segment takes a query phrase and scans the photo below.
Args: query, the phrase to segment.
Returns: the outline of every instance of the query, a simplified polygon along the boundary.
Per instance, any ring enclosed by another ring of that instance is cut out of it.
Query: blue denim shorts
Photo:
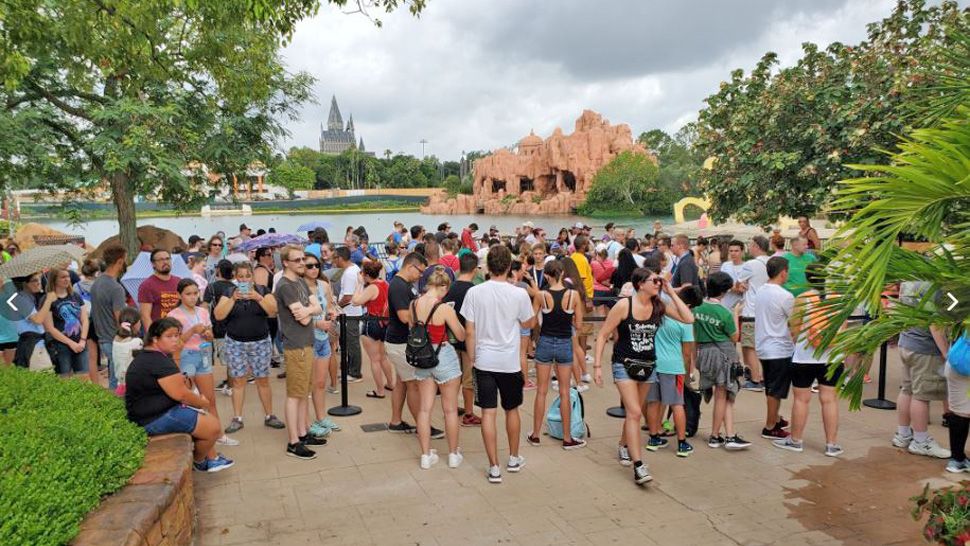
[[[438,357],[438,366],[428,369],[413,368],[415,380],[422,380],[433,378],[437,384],[443,384],[461,377],[461,365],[456,351],[450,344],[446,342],[441,347]]]
[[[179,365],[182,372],[185,376],[192,377],[198,375],[213,374],[211,350],[207,348],[202,350],[183,349],[180,354],[180,360]]]
[[[612,371],[614,382],[623,381],[630,381],[632,380],[627,373],[625,368],[623,364],[618,362],[612,362]]]
[[[540,336],[536,346],[535,357],[535,362],[539,364],[573,365],[573,347],[571,338],[558,338],[546,336]]]
[[[530,328],[520,328],[520,337],[531,337],[532,329]]]
[[[313,346],[314,356],[317,358],[328,358],[331,354],[331,350],[330,343],[328,338],[321,340],[315,338]]]
[[[194,430],[198,420],[199,412],[195,410],[180,404],[173,407],[144,427],[146,432],[150,436],[172,433],[187,433],[191,434]]]

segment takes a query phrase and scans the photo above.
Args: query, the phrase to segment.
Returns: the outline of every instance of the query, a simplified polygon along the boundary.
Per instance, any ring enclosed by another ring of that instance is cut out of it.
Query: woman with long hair
[[[314,333],[314,360],[312,372],[312,383],[311,396],[315,420],[310,420],[309,434],[315,437],[321,438],[340,430],[340,426],[327,415],[325,406],[326,382],[329,375],[333,384],[332,370],[336,364],[330,341],[329,332],[333,324],[337,309],[332,290],[326,276],[321,274],[321,260],[312,254],[306,254],[304,279],[311,294],[315,294],[322,308],[322,313],[313,317]]]
[[[445,431],[449,448],[448,467],[457,468],[463,460],[459,446],[458,396],[461,384],[461,367],[457,353],[449,341],[448,331],[458,341],[465,341],[465,331],[453,307],[443,304],[442,300],[449,290],[451,280],[442,266],[436,265],[428,278],[426,292],[412,303],[409,324],[412,329],[419,320],[426,325],[430,342],[437,351],[438,364],[433,368],[415,370],[420,402],[417,418],[417,431],[421,450],[420,465],[421,469],[428,469],[439,460],[436,452],[430,448],[431,432],[430,414],[439,388],[441,393],[441,402],[445,423]]]
[[[611,357],[613,378],[626,413],[618,453],[620,464],[634,466],[634,483],[643,484],[652,479],[646,466],[641,462],[642,446],[640,426],[642,415],[641,404],[649,389],[647,381],[656,362],[655,335],[665,315],[686,324],[692,324],[694,320],[693,314],[667,282],[659,275],[645,268],[639,268],[633,272],[632,281],[635,292],[634,296],[619,300],[609,313],[596,339],[594,354],[594,381],[600,387],[603,383],[601,357],[607,341],[616,332],[617,336]],[[660,297],[661,290],[670,298],[670,305],[664,304]]]
[[[387,322],[383,320],[368,319],[364,324],[361,342],[370,362],[375,388],[367,393],[367,397],[383,399],[386,395],[386,390],[396,389],[392,366],[385,352],[384,339]],[[361,268],[360,277],[355,294],[351,298],[351,304],[364,306],[367,314],[371,316],[386,317],[388,312],[387,307],[389,284],[383,279],[381,263],[367,260]]]
[[[205,260],[205,276],[210,283],[215,279],[215,272],[217,265],[224,255],[224,239],[217,235],[213,235],[206,244],[206,248],[207,254]]]
[[[88,365],[87,342],[89,326],[88,313],[81,297],[73,289],[69,272],[66,268],[54,268],[49,273],[47,298],[51,299],[50,312],[45,318],[44,325],[47,334],[52,338],[49,349],[58,374],[64,377],[72,375],[88,379]]]
[[[625,248],[620,250],[617,256],[617,266],[611,277],[611,283],[613,287],[614,295],[622,297],[628,297],[632,295],[632,286],[625,291],[624,287],[631,281],[633,272],[637,267],[632,251]]]
[[[536,446],[540,443],[539,432],[546,413],[546,398],[553,366],[557,378],[563,429],[562,448],[568,450],[584,447],[587,443],[581,439],[572,438],[570,432],[570,368],[574,365],[572,331],[582,323],[583,307],[579,291],[568,288],[563,284],[563,267],[561,261],[553,261],[546,264],[543,273],[549,285],[535,296],[533,304],[534,312],[541,320],[535,358],[538,385],[534,402],[533,428],[526,441]]]

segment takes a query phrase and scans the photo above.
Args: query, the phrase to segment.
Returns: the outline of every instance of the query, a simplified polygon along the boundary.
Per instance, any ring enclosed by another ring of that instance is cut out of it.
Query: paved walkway
[[[360,415],[340,420],[343,430],[334,434],[313,462],[284,457],[285,432],[264,428],[254,387],[249,387],[245,418],[248,426],[236,435],[243,445],[221,449],[236,461],[234,469],[213,475],[194,474],[202,544],[383,544],[754,544],[920,544],[919,527],[909,516],[909,497],[918,493],[927,481],[937,487],[957,480],[943,471],[944,462],[910,455],[888,444],[895,427],[895,412],[868,409],[850,414],[843,402],[840,440],[847,452],[838,460],[822,456],[824,445],[818,405],[813,402],[804,454],[780,451],[759,436],[765,403],[760,393],[741,393],[736,412],[739,432],[755,444],[746,452],[713,451],[705,445],[712,407],[705,405],[693,456],[677,459],[672,448],[644,455],[655,480],[645,489],[632,484],[631,469],[619,466],[614,455],[621,422],[605,415],[604,408],[616,404],[617,394],[609,379],[601,390],[594,386],[585,397],[592,437],[587,448],[567,453],[545,438],[543,447],[522,446],[527,465],[520,474],[504,474],[504,484],[489,484],[484,477],[486,462],[478,428],[461,428],[464,464],[456,470],[447,468],[446,457],[430,471],[419,470],[416,436],[362,431],[361,425],[387,421],[390,401],[364,398],[372,383],[368,380],[350,387],[350,402],[364,408]],[[931,433],[946,446],[946,430],[939,426],[940,406],[934,403]],[[283,382],[272,377],[275,409],[282,416]],[[897,391],[895,350],[890,350],[889,394]],[[527,392],[522,422],[531,423],[532,394]],[[224,425],[230,413],[229,398],[219,395]],[[433,441],[440,454],[448,453],[445,440]],[[876,383],[867,386],[866,398],[875,395]],[[328,396],[327,407],[340,403],[338,396]],[[432,422],[442,428],[440,412]],[[508,456],[500,441],[500,458]],[[532,426],[523,425],[523,437]]]

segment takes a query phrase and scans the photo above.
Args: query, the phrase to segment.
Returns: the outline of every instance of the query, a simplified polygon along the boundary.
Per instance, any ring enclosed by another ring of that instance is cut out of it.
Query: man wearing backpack
[[[385,353],[396,371],[397,382],[392,392],[392,415],[387,430],[396,433],[414,433],[416,430],[414,426],[404,421],[402,414],[405,401],[412,416],[416,419],[419,409],[419,396],[414,367],[407,362],[406,354],[409,326],[411,301],[416,297],[415,285],[427,267],[427,259],[421,253],[411,252],[400,262],[400,269],[388,286],[388,310],[389,320],[385,335]],[[444,436],[444,432],[431,426],[431,438],[439,439]]]
[[[520,337],[521,329],[532,328],[536,322],[528,293],[507,281],[513,256],[505,245],[498,245],[490,249],[485,262],[491,279],[468,290],[460,311],[466,320],[466,349],[473,364],[478,403],[482,410],[482,434],[489,462],[487,478],[490,483],[501,483],[502,479],[498,462],[496,421],[499,396],[506,415],[506,425],[510,454],[506,468],[508,472],[519,472],[526,461],[519,453],[521,423],[518,408],[522,403],[525,380],[519,363]]]

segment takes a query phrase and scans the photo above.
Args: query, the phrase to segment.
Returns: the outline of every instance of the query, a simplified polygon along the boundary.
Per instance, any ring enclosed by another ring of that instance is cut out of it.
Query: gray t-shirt
[[[309,306],[309,290],[305,282],[301,279],[294,281],[282,276],[277,283],[274,292],[278,302],[278,318],[280,338],[284,349],[300,349],[313,346],[314,336],[312,322],[304,325],[295,320],[293,313],[289,308],[292,303],[299,303]]]
[[[929,329],[921,328],[911,328],[900,333],[898,347],[917,353],[931,355],[941,355]],[[926,282],[907,281],[900,284],[900,299],[903,304],[911,306],[918,306],[930,285]]]
[[[118,328],[114,313],[119,312],[126,306],[126,296],[125,289],[118,280],[106,274],[102,274],[96,278],[89,291],[91,296],[91,320],[96,334],[99,341],[110,342],[114,337]]]

